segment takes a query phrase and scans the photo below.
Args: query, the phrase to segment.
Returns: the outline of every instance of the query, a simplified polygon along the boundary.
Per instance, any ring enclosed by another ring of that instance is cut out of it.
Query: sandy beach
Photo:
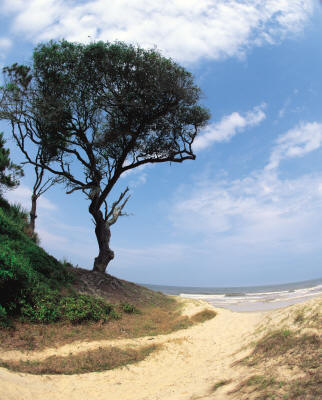
[[[249,345],[264,333],[281,325],[291,327],[294,314],[305,305],[310,309],[320,307],[322,298],[318,297],[303,303],[277,310],[251,313],[237,313],[226,309],[216,308],[217,317],[198,325],[166,335],[125,340],[102,341],[89,343],[79,342],[39,352],[21,353],[17,351],[0,351],[1,360],[40,360],[54,354],[66,356],[87,350],[107,346],[141,346],[145,344],[158,343],[163,344],[162,349],[139,363],[103,372],[78,375],[33,375],[22,373],[14,373],[0,367],[0,400],[88,400],[156,400],[239,399],[233,394],[228,394],[245,375],[245,366],[231,367],[234,362],[246,356],[250,351]],[[209,304],[199,300],[181,299],[185,304],[184,313],[190,316],[206,308],[212,308]],[[232,380],[232,383],[225,385],[212,393],[211,389],[215,383],[224,380]]]

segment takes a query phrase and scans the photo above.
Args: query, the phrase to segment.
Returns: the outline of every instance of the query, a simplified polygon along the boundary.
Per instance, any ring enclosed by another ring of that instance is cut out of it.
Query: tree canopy
[[[32,68],[15,64],[4,69],[5,81],[0,116],[11,121],[13,135],[30,164],[44,168],[65,182],[68,194],[80,189],[90,201],[89,211],[95,222],[95,230],[100,252],[94,263],[94,270],[104,272],[109,261],[115,256],[109,248],[110,227],[121,215],[128,198],[126,188],[119,198],[111,202],[108,197],[117,181],[124,172],[148,163],[177,162],[196,159],[191,146],[200,129],[205,126],[210,116],[208,110],[198,104],[202,92],[194,83],[192,74],[171,59],[165,58],[156,49],[148,50],[121,42],[95,42],[87,45],[65,41],[40,44],[34,51]],[[33,155],[28,143],[32,143],[37,150]]]

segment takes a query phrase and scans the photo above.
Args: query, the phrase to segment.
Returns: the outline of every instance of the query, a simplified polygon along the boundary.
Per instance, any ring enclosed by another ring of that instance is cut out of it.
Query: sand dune
[[[282,320],[286,321],[290,313],[294,313],[302,305],[298,304],[281,310],[255,313],[237,313],[222,309],[216,309],[218,315],[213,319],[185,330],[178,331],[171,334],[154,337],[126,340],[91,342],[93,343],[76,343],[57,349],[48,349],[40,353],[0,352],[0,359],[27,359],[31,360],[42,359],[54,354],[65,355],[99,347],[114,345],[120,346],[140,346],[147,343],[164,343],[161,351],[151,355],[143,361],[129,366],[103,372],[69,376],[61,375],[45,375],[39,376],[12,372],[0,367],[0,400],[88,400],[171,400],[224,399],[232,397],[225,394],[231,386],[227,385],[214,393],[210,392],[215,382],[232,378],[235,382],[243,378],[243,368],[232,368],[231,364],[250,352],[248,345],[268,327],[280,324]],[[209,305],[200,301],[186,300],[186,313],[190,315]],[[312,304],[322,299],[315,299],[308,302]]]

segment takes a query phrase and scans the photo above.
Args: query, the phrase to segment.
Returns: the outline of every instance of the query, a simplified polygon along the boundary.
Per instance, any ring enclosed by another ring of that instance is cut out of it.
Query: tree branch
[[[126,213],[122,213],[123,208],[124,208],[128,201],[130,197],[130,195],[126,197],[126,199],[121,203],[129,189],[128,187],[127,187],[124,192],[122,192],[118,200],[112,203],[111,209],[107,214],[107,204],[105,201],[105,220],[108,225],[109,226],[113,225],[117,220],[120,216],[126,216],[130,215]]]

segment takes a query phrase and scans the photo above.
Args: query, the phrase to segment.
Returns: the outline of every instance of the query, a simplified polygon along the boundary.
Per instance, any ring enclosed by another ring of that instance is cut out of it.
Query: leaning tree
[[[191,146],[200,129],[205,126],[210,117],[208,110],[198,104],[201,92],[194,83],[192,75],[174,61],[164,57],[156,50],[147,50],[120,42],[97,42],[86,45],[65,41],[51,42],[39,45],[34,51],[32,67],[17,65],[4,69],[5,81],[0,116],[11,122],[13,136],[30,164],[48,171],[65,182],[68,193],[81,190],[89,200],[89,211],[94,221],[99,253],[94,262],[94,271],[104,272],[109,262],[115,257],[109,246],[111,233],[110,228],[123,213],[128,197],[127,187],[115,201],[110,202],[111,192],[121,175],[127,171],[148,163],[177,162],[196,158]],[[32,152],[33,145],[36,150],[37,158]]]

